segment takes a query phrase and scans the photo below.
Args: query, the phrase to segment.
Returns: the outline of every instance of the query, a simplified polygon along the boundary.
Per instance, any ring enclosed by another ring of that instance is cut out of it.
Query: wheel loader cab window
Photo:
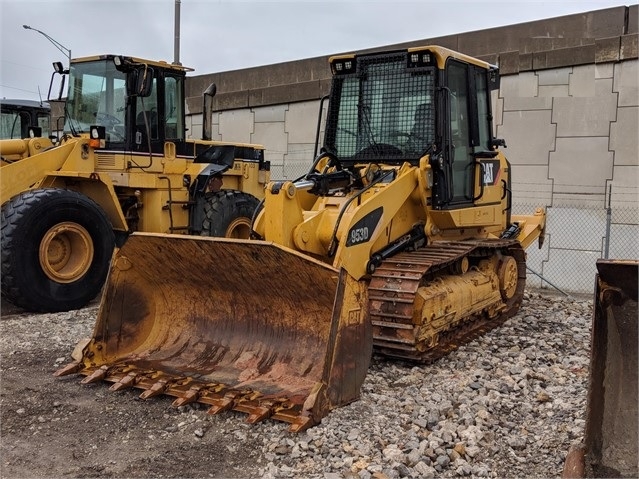
[[[185,130],[183,122],[184,114],[183,115],[184,102],[182,98],[183,84],[183,77],[166,76],[164,86],[165,84],[164,104],[166,121],[165,128],[165,140],[184,140]]]
[[[107,143],[124,143],[126,134],[125,124],[126,100],[126,77],[124,73],[117,70],[112,61],[100,60],[101,61],[84,62],[72,64],[70,70],[68,96],[66,105],[67,115],[65,121],[65,131],[73,134],[88,133],[91,125],[100,125],[105,127]]]
[[[29,116],[26,112],[10,111],[7,112],[3,111],[0,117],[0,139],[11,139],[26,138],[27,132],[30,125],[30,120]]]
[[[153,77],[151,93],[148,97],[137,97],[136,106],[135,136],[134,141],[136,151],[142,151],[147,152],[155,150],[154,143],[160,139],[159,125],[158,100],[158,82],[157,77]]]

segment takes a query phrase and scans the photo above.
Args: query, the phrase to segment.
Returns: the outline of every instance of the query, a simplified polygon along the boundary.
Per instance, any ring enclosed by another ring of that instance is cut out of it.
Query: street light
[[[69,61],[69,68],[71,61],[71,50],[67,48],[47,34],[37,29],[31,27],[27,25],[23,25],[23,28],[26,29],[36,31],[42,35],[53,44],[56,48],[67,56]]]

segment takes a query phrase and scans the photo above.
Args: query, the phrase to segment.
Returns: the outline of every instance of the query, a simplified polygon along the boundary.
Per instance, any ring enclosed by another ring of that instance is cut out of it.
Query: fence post
[[[605,240],[604,259],[608,259],[609,257],[610,240],[611,222],[611,193],[612,185],[610,184],[608,189],[608,193],[606,213],[606,227]]]

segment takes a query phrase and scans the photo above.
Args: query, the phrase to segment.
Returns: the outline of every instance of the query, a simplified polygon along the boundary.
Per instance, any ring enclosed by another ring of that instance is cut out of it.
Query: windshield
[[[29,138],[29,128],[34,126],[41,128],[41,136],[48,137],[50,133],[49,117],[49,113],[40,108],[19,107],[15,108],[8,107],[3,105],[0,114],[0,139]]]
[[[330,115],[326,135],[326,149],[343,160],[368,161],[378,160],[395,161],[418,160],[433,143],[435,136],[434,93],[434,68],[411,70],[407,68],[406,52],[382,55],[359,57],[357,61],[357,74],[335,78],[329,106]]]
[[[106,127],[107,141],[125,141],[126,74],[117,70],[111,60],[102,60],[100,61],[77,63],[71,65],[70,71],[68,96],[66,105],[67,113],[65,124],[65,132],[70,132],[74,134],[88,133],[90,125],[101,125]]]

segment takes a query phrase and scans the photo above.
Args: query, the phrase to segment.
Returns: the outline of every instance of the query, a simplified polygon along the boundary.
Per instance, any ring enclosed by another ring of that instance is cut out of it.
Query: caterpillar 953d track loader
[[[69,73],[56,63],[56,72],[70,77],[65,109],[64,134],[54,147],[47,138],[0,140],[0,154],[5,161],[0,171],[2,214],[1,286],[3,299],[32,311],[61,311],[80,308],[95,297],[104,283],[115,244],[121,244],[132,231],[239,237],[248,238],[252,215],[271,175],[261,146],[210,141],[210,97],[215,93],[213,84],[204,94],[205,118],[203,140],[186,139],[184,85],[187,67],[121,56],[105,55],[72,60]],[[222,173],[224,190],[218,190]]]
[[[87,383],[106,379],[115,390],[132,386],[143,389],[143,399],[158,394],[176,395],[175,405],[196,401],[211,405],[211,413],[231,409],[248,413],[249,423],[269,417],[291,423],[291,430],[298,431],[317,423],[333,408],[358,399],[374,346],[382,354],[427,363],[512,316],[521,304],[526,274],[524,248],[543,235],[546,213],[541,209],[531,216],[511,215],[510,164],[496,147],[504,142],[492,138],[491,91],[498,83],[498,70],[489,64],[440,47],[428,46],[392,52],[332,57],[330,63],[333,74],[324,145],[308,174],[296,181],[270,182],[254,225],[254,239],[195,238],[134,234],[115,257],[92,338],[76,350],[75,360],[55,374],[81,373]]]

